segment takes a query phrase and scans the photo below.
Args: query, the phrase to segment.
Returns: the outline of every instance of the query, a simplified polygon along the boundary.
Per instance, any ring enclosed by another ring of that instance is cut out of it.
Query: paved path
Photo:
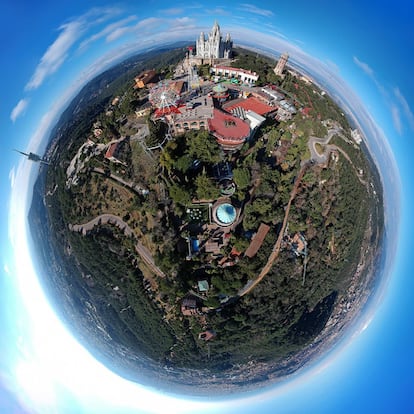
[[[103,214],[96,217],[88,222],[83,224],[79,224],[69,225],[70,230],[75,232],[79,232],[85,235],[92,230],[96,226],[104,224],[109,224],[117,226],[119,229],[123,230],[126,236],[132,236],[133,232],[129,225],[123,221],[120,217],[112,214]]]
[[[133,231],[126,222],[125,222],[118,216],[111,214],[103,214],[98,216],[86,223],[82,224],[70,224],[69,227],[70,231],[79,232],[85,235],[95,227],[104,224],[110,224],[116,226],[123,231],[126,236],[135,236]],[[163,278],[166,277],[165,273],[156,265],[152,256],[150,252],[140,241],[136,241],[135,249],[142,259],[154,273]]]
[[[340,128],[334,128],[329,130],[325,138],[321,138],[310,136],[308,142],[308,147],[311,153],[310,160],[317,163],[322,164],[326,164],[329,156],[331,152],[335,150],[339,152],[344,156],[354,169],[356,175],[361,183],[361,184],[365,185],[368,183],[362,179],[357,169],[348,155],[343,149],[335,145],[329,143],[333,136],[337,134],[340,136],[341,132]],[[316,144],[319,144],[324,147],[324,151],[321,155],[316,148]]]
[[[124,186],[137,193],[141,195],[146,193],[148,190],[144,189],[144,188],[137,185],[132,182],[126,181],[120,177],[114,174],[110,173],[109,175],[105,173],[105,172],[102,168],[96,167],[93,170],[93,172],[103,175],[115,181]]]
[[[95,172],[99,174],[104,175],[131,189],[133,189],[133,184],[124,180],[120,177],[111,173],[109,175],[106,173],[105,173],[104,169],[98,167],[94,167],[96,168],[93,168],[93,172]]]
[[[331,151],[338,147],[334,146],[328,145],[333,136],[340,133],[340,128],[333,128],[328,131],[327,135],[323,138],[316,137],[310,136],[308,141],[308,145],[311,155],[310,160],[317,163],[321,164],[325,164]],[[316,144],[320,144],[324,147],[324,151],[321,155],[316,148]]]

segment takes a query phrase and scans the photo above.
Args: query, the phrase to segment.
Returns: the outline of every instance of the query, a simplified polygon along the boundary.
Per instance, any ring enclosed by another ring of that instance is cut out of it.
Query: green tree
[[[165,135],[167,131],[167,126],[164,122],[158,121],[152,121],[150,118],[148,121],[148,125],[150,134],[149,135],[146,139],[146,145],[149,147],[156,146],[163,142]]]
[[[245,214],[243,222],[243,225],[246,230],[251,230],[256,228],[261,221],[268,221],[271,217],[272,205],[269,200],[261,198],[257,198],[250,204],[246,206],[245,210]]]
[[[244,190],[249,187],[250,183],[251,177],[250,171],[246,168],[235,168],[233,172],[233,177],[236,184],[239,190]]]
[[[204,170],[203,173],[197,176],[195,180],[196,190],[196,195],[198,199],[214,199],[218,198],[220,194],[219,190],[211,178],[206,175]]]
[[[191,197],[188,191],[176,184],[174,184],[169,187],[169,192],[170,196],[173,200],[176,203],[185,206],[191,203]]]
[[[191,158],[187,153],[179,158],[178,159],[175,163],[174,166],[175,168],[183,173],[186,173],[190,166],[191,166],[192,160]]]
[[[218,296],[212,296],[208,298],[204,302],[204,306],[215,308],[216,308],[221,305],[220,304],[220,303],[217,297]]]
[[[246,238],[242,237],[244,238],[238,237],[240,238],[235,238],[232,241],[233,246],[240,252],[242,252],[247,249],[248,245],[249,247],[249,242]]]
[[[190,156],[203,162],[208,163],[216,163],[220,161],[220,149],[215,139],[206,131],[193,131],[188,134],[187,138],[188,152]]]
[[[280,174],[278,170],[272,168],[267,165],[264,165],[262,169],[262,179],[266,181],[272,186],[276,185],[279,182],[280,178]]]
[[[163,170],[167,170],[168,174],[170,172],[174,164],[174,153],[177,148],[177,143],[174,139],[174,141],[169,141],[161,153],[159,159],[159,163]]]
[[[206,64],[205,64],[198,66],[198,74],[203,77],[208,78],[210,77],[210,65]]]

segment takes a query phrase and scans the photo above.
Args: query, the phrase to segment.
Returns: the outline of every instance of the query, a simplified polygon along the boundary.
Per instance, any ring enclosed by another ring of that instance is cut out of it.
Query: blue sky
[[[113,413],[146,412],[168,406],[171,412],[269,412],[292,413],[391,412],[414,413],[414,398],[411,392],[414,376],[412,333],[414,318],[412,265],[409,251],[413,226],[410,214],[413,197],[411,164],[414,128],[412,75],[414,67],[411,55],[414,49],[413,8],[408,1],[383,2],[351,1],[338,5],[325,1],[287,3],[268,1],[242,3],[209,1],[208,9],[200,2],[179,2],[147,1],[145,6],[136,2],[79,1],[15,1],[0,5],[0,30],[2,45],[0,122],[2,126],[3,157],[0,166],[4,205],[1,216],[1,313],[3,332],[0,343],[3,353],[0,357],[0,412],[84,413],[95,412]],[[387,199],[388,226],[391,234],[399,229],[398,237],[388,247],[391,256],[395,256],[394,266],[381,291],[381,299],[356,328],[358,335],[353,333],[315,368],[308,370],[292,382],[246,399],[242,398],[219,404],[191,402],[155,395],[150,391],[116,378],[83,350],[55,317],[37,282],[28,248],[25,217],[36,167],[12,152],[12,148],[28,149],[42,152],[45,147],[47,134],[61,112],[84,82],[136,48],[138,40],[148,46],[180,39],[194,40],[201,29],[208,31],[217,18],[224,32],[231,32],[236,43],[260,45],[279,53],[289,51],[291,59],[313,71],[316,76],[329,78],[331,87],[353,111],[383,172]],[[96,389],[89,384],[100,378],[100,388]],[[48,326],[53,326],[57,334],[50,336]],[[65,357],[55,351],[59,347],[65,350]],[[388,148],[395,160],[387,158]]]

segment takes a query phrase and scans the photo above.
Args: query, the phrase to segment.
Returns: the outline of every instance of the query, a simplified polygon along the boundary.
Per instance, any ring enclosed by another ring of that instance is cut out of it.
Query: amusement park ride
[[[150,92],[149,99],[152,105],[156,108],[155,115],[158,118],[178,111],[177,105],[179,100],[179,96],[173,88],[170,81],[164,80],[166,81],[159,82],[156,86],[152,88]]]
[[[174,81],[165,79],[152,88],[149,95],[149,100],[156,109],[155,113],[155,117],[160,118],[166,115],[179,112],[178,107],[180,100],[180,94],[174,89]],[[200,81],[197,70],[197,66],[194,64],[193,57],[193,49],[190,45],[188,48],[186,63],[187,69],[187,82],[188,92],[198,89],[200,86]]]

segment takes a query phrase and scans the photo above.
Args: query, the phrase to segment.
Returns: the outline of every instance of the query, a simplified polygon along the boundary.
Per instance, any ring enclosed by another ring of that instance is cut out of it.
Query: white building
[[[354,140],[358,145],[361,144],[362,140],[362,136],[358,129],[354,129],[352,130],[351,131],[351,135]]]
[[[293,115],[296,113],[296,109],[294,105],[286,100],[283,100],[279,102],[277,111],[276,115],[276,119],[279,121],[284,121],[292,119]]]
[[[244,69],[218,65],[215,65],[210,68],[210,72],[214,75],[226,78],[233,78],[238,80],[244,83],[252,84],[258,80],[260,76],[256,72],[252,72]]]
[[[245,112],[245,116],[246,118],[249,122],[251,130],[253,130],[259,127],[264,121],[265,123],[266,118],[262,116],[251,110],[249,110]]]
[[[220,28],[216,21],[210,33],[206,39],[204,32],[201,32],[199,37],[196,42],[196,53],[195,58],[204,59],[208,60],[211,59],[228,59],[231,57],[232,47],[233,43],[231,39],[230,34],[227,34],[224,42],[221,35]]]
[[[269,96],[274,100],[276,101],[280,101],[284,99],[284,95],[281,93],[275,90],[268,87],[264,87],[260,89],[262,90],[261,91],[265,93]]]

